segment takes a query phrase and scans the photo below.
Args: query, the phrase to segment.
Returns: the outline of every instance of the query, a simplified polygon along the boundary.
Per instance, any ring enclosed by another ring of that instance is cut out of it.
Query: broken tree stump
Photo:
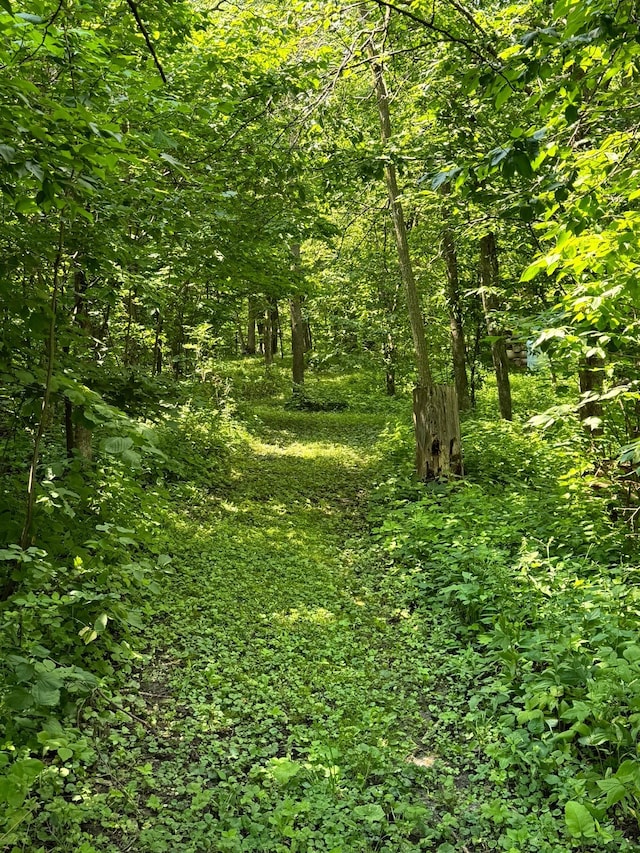
[[[416,471],[420,480],[425,481],[453,475],[463,475],[462,451],[457,396],[454,386],[433,386],[428,387],[415,387],[413,394],[413,406],[416,443]]]

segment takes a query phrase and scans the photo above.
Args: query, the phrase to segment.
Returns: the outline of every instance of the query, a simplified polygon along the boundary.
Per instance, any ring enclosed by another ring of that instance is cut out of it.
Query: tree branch
[[[495,66],[490,58],[489,58],[467,39],[454,35],[447,30],[437,26],[433,21],[429,21],[408,10],[389,2],[386,0],[373,0],[379,7],[395,11],[426,28],[443,36],[446,40],[463,46],[470,53],[488,65],[495,72],[501,76],[504,76],[499,68]],[[512,89],[512,84],[507,80]]]
[[[138,27],[144,38],[150,53],[158,70],[162,80],[166,85],[167,79],[165,73],[159,60],[154,47],[147,30],[140,16],[135,0],[126,0],[127,3],[137,23]]]

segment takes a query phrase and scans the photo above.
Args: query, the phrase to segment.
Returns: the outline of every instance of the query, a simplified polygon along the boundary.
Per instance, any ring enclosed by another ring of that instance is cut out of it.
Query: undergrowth
[[[419,654],[428,656],[437,688],[427,705],[432,724],[426,738],[426,747],[464,780],[457,788],[450,850],[472,841],[472,850],[559,851],[575,847],[602,850],[637,849],[640,796],[640,764],[637,747],[640,722],[639,576],[634,538],[612,520],[612,507],[584,452],[585,438],[567,427],[554,438],[543,437],[521,422],[496,424],[477,417],[466,422],[464,439],[467,479],[449,484],[435,484],[420,491],[395,476],[380,485],[371,517],[376,537],[393,563],[380,586],[388,601],[396,601],[398,617],[406,632],[430,635]],[[529,387],[523,382],[517,403],[526,410]],[[397,446],[410,447],[404,436],[395,436]]]
[[[7,850],[166,853],[287,851],[329,853],[504,851],[515,853],[638,849],[640,670],[636,544],[612,518],[614,494],[593,474],[584,437],[568,423],[551,436],[527,427],[526,417],[544,407],[548,385],[526,376],[513,382],[518,423],[496,423],[491,388],[464,425],[466,479],[426,487],[411,480],[410,401],[385,399],[377,377],[362,371],[342,376],[335,370],[309,377],[308,395],[319,407],[286,408],[290,393],[284,369],[239,361],[206,385],[165,389],[141,411],[97,426],[94,465],[64,461],[61,435],[51,430],[39,506],[38,548],[12,549],[9,525],[2,557],[13,569],[17,588],[0,615],[3,738],[0,744],[0,837]],[[18,515],[18,470],[9,470],[3,500]]]

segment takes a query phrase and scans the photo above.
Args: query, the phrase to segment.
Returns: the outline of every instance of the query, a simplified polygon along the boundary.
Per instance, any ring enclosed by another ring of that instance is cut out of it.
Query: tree
[[[385,162],[384,171],[409,319],[413,338],[418,379],[418,384],[414,392],[414,418],[416,433],[416,467],[419,478],[426,479],[462,472],[462,455],[458,414],[458,405],[454,388],[434,387],[424,325],[409,249],[406,227],[395,167],[392,160]],[[383,145],[388,145],[392,138],[392,132],[389,105],[389,96],[380,57],[380,49],[374,44],[374,31],[368,39],[366,49],[371,65]],[[381,32],[387,31],[388,14]],[[363,23],[367,23],[367,16],[363,12]]]

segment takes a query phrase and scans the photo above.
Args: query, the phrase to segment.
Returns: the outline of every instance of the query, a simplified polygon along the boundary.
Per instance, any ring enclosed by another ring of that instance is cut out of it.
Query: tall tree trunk
[[[249,355],[256,355],[256,325],[258,310],[256,296],[248,296],[248,324],[247,329],[246,352]]]
[[[304,349],[304,353],[312,351],[313,347],[313,340],[311,328],[310,324],[309,319],[303,316],[303,329]],[[301,307],[302,309],[303,300],[301,297]]]
[[[395,167],[391,161],[385,160],[384,174],[393,222],[401,274],[414,346],[414,350],[419,386],[425,388],[433,384],[430,362],[426,341],[425,329],[409,249],[404,213],[401,203]],[[389,97],[382,66],[377,58],[377,54],[371,38],[368,43],[368,54],[371,61],[379,117],[382,142],[386,145],[390,142],[392,135],[389,106]]]
[[[414,420],[416,435],[416,468],[419,479],[425,480],[438,476],[446,476],[452,473],[462,473],[462,459],[459,424],[458,406],[454,389],[434,388],[422,314],[409,249],[406,226],[397,181],[395,166],[390,159],[386,159],[384,170],[385,179],[392,216],[401,274],[413,340],[418,380],[418,387],[414,389]],[[367,43],[367,52],[371,66],[380,124],[381,138],[384,145],[388,146],[392,136],[388,92],[382,66],[372,34]],[[361,5],[361,16],[366,26],[367,14],[365,7]]]
[[[294,389],[301,389],[304,383],[304,332],[302,311],[300,298],[297,294],[290,299],[291,330],[292,342],[292,374]]]
[[[277,353],[278,347],[279,317],[279,312],[277,299],[270,299],[268,309],[270,314],[270,318],[272,334],[271,350],[274,357]]]
[[[509,366],[505,338],[496,317],[499,306],[499,301],[496,293],[499,283],[499,273],[495,235],[491,232],[480,239],[480,279],[482,300],[488,333],[493,339],[491,344],[492,354],[498,392],[500,412],[502,419],[512,420],[512,406],[509,373]]]
[[[396,370],[396,355],[395,344],[391,332],[388,332],[383,343],[383,358],[385,366],[385,372],[386,394],[389,396],[394,396],[396,392],[395,376]]]
[[[449,227],[445,226],[443,233],[442,242],[447,274],[447,300],[451,337],[451,345],[454,379],[460,411],[468,411],[471,406],[466,360],[466,349],[460,300],[458,266],[456,250],[453,235]]]
[[[302,311],[302,300],[300,294],[295,294],[290,300],[291,333],[292,345],[292,375],[294,395],[301,392],[304,381],[305,364],[304,366],[305,336],[304,321]],[[299,273],[300,267],[300,244],[293,244],[291,248],[294,264],[294,272]]]
[[[161,374],[162,370],[162,355],[161,336],[163,324],[163,319],[159,308],[156,313],[156,324],[152,362],[153,361],[152,373],[154,377]]]
[[[267,366],[271,365],[273,362],[273,349],[272,344],[273,340],[272,331],[271,309],[267,307],[264,314],[263,335],[264,359]]]

